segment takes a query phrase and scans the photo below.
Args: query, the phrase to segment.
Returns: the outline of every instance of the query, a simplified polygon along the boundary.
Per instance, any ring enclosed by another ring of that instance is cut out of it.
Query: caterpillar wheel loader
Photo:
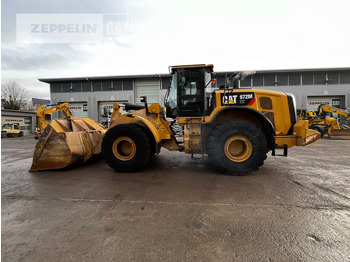
[[[257,170],[262,166],[269,150],[275,156],[275,150],[282,149],[283,155],[287,156],[288,147],[297,146],[303,146],[311,143],[320,138],[320,133],[309,128],[308,120],[297,120],[295,104],[293,95],[279,92],[255,89],[239,89],[239,80],[249,74],[243,72],[225,77],[225,84],[215,91],[211,85],[214,81],[213,65],[202,65],[173,66],[169,68],[172,75],[172,80],[165,98],[165,109],[158,104],[148,105],[146,97],[142,97],[143,105],[126,105],[115,103],[110,126],[102,141],[102,153],[108,165],[119,172],[133,172],[139,170],[147,163],[151,156],[160,152],[161,146],[171,151],[183,151],[188,154],[207,154],[210,160],[218,169],[231,174],[244,175]],[[121,108],[125,109],[129,113],[121,115]]]
[[[349,113],[344,110],[330,106],[325,105],[321,104],[315,112],[306,111],[302,109],[300,114],[299,119],[305,119],[309,121],[310,128],[316,130],[321,133],[321,137],[327,133],[330,138],[337,139],[350,140],[350,127],[346,125],[340,125],[339,120],[338,122],[337,116],[342,115],[347,117],[347,119],[350,119]]]
[[[63,103],[58,105],[47,107],[49,108],[44,108],[43,106],[39,106],[38,110],[37,111],[37,130],[35,133],[35,139],[39,139],[40,136],[43,131],[50,121],[46,121],[46,116],[52,114],[52,113],[62,111],[65,116],[68,120],[74,116],[69,109],[69,103]]]

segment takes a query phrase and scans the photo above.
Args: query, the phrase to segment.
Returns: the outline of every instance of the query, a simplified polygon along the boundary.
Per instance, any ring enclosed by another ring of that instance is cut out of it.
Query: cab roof
[[[171,73],[175,73],[173,72],[179,69],[192,68],[208,68],[212,71],[214,66],[212,65],[214,64],[196,64],[192,65],[181,65],[173,66],[169,66],[169,70]]]

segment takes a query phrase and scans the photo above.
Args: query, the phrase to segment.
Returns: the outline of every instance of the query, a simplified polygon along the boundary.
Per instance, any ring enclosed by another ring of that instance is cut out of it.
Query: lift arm
[[[344,110],[337,108],[329,106],[327,106],[322,104],[318,107],[317,114],[318,115],[322,115],[323,112],[328,112],[335,113],[339,114],[339,115],[350,116],[349,113]]]
[[[49,107],[45,109],[44,110],[43,106],[40,106],[37,111],[37,126],[38,130],[35,132],[36,136],[37,139],[46,127],[45,119],[45,115],[52,114],[52,113],[62,111],[65,116],[66,119],[70,120],[70,118],[74,117],[74,116],[69,109],[68,105],[70,104],[68,103],[63,103],[58,105]]]

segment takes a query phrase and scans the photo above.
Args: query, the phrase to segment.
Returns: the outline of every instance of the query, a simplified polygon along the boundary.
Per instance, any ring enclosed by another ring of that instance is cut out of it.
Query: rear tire
[[[22,137],[23,136],[23,132],[20,132],[18,135],[18,137]]]
[[[256,125],[244,120],[233,120],[224,122],[217,126],[211,133],[208,140],[207,147],[208,156],[212,163],[220,169],[232,175],[245,175],[258,170],[260,166],[262,166],[267,156],[268,149],[266,139],[263,133]]]
[[[119,172],[134,172],[141,169],[148,161],[150,157],[150,144],[149,139],[145,132],[138,126],[134,124],[120,124],[108,130],[105,135],[102,142],[102,153],[105,160],[108,165],[114,169]]]

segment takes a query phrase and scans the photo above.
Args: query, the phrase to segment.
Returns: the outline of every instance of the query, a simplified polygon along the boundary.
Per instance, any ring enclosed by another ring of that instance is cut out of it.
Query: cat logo
[[[236,104],[237,102],[237,95],[223,95],[222,98],[222,104],[226,105],[229,104]]]

